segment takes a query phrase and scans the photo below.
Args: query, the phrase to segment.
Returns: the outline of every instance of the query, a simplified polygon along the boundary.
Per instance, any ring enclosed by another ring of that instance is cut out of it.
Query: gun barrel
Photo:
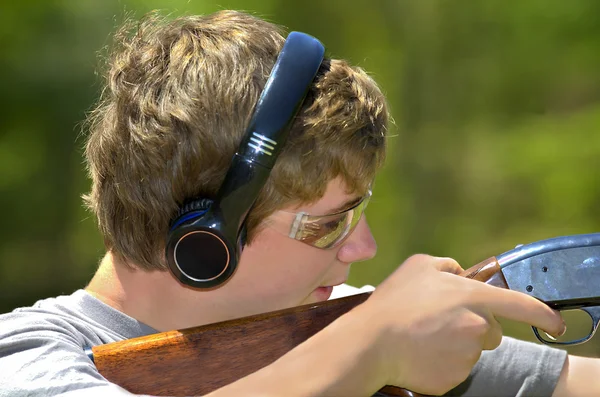
[[[594,247],[600,247],[600,233],[592,233],[588,234],[583,234],[557,237],[538,241],[528,244],[519,246],[496,257],[501,268],[505,268],[517,263],[538,255],[559,251],[571,248]]]

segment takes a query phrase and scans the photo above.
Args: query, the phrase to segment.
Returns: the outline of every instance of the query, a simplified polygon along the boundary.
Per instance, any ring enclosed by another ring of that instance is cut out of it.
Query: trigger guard
[[[588,341],[593,337],[597,330],[600,322],[600,307],[593,306],[595,307],[586,307],[580,308],[589,315],[592,320],[592,326],[589,334],[585,337],[571,341],[566,342],[554,341],[545,339],[541,336],[539,331],[537,327],[533,326],[532,325],[532,329],[537,339],[544,344],[551,345],[556,345],[569,346],[576,345],[584,343]],[[548,335],[550,338],[552,337]]]
[[[592,328],[590,332],[589,338],[592,338],[596,332],[598,328],[600,321],[600,306],[595,306],[591,307],[585,307],[580,310],[584,311],[591,317],[592,321]]]
[[[541,335],[537,327],[533,326],[532,325],[532,329],[537,339],[542,343],[548,345],[559,345],[570,344],[570,342],[565,343],[551,340],[544,339]],[[547,334],[546,335],[551,338],[551,336]],[[584,342],[579,342],[582,343]]]

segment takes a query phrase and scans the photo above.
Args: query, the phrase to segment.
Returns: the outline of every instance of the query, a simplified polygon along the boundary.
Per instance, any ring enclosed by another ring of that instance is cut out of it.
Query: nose
[[[366,219],[364,213],[355,229],[351,234],[344,242],[338,252],[337,256],[340,261],[345,263],[358,262],[372,259],[375,255],[377,250],[377,246]]]

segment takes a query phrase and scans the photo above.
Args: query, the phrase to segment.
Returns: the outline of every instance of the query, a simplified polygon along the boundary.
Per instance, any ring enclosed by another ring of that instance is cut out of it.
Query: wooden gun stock
[[[369,297],[370,292],[343,298],[192,328],[161,333],[93,347],[93,360],[100,373],[108,380],[119,385],[133,393],[163,396],[190,396],[206,394],[248,375],[272,363],[292,349],[321,330],[337,318],[363,302]],[[508,288],[496,259],[493,257],[462,273],[464,276],[504,288]],[[393,396],[416,397],[420,395],[394,386],[385,386],[379,392]]]

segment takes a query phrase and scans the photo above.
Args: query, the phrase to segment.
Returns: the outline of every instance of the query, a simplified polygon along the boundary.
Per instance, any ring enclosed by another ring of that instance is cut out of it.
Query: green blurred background
[[[329,56],[347,59],[367,70],[379,83],[389,99],[394,120],[387,166],[376,182],[373,201],[367,212],[380,251],[374,260],[354,266],[350,284],[377,284],[408,256],[417,252],[454,257],[466,268],[490,256],[499,254],[520,244],[560,235],[600,232],[600,181],[597,168],[600,164],[600,19],[600,1],[594,0],[461,0],[385,0],[305,1],[269,0],[175,1],[30,0],[2,4],[0,15],[0,204],[3,213],[0,234],[0,313],[45,297],[69,293],[86,285],[104,251],[92,217],[83,209],[80,197],[89,187],[83,170],[81,124],[99,93],[101,81],[97,74],[102,50],[110,41],[110,35],[126,15],[136,18],[155,8],[174,15],[211,12],[229,8],[249,11],[293,30],[305,31],[318,37],[327,47]],[[533,340],[530,327],[503,322],[507,334]],[[600,336],[572,352],[600,357]]]

